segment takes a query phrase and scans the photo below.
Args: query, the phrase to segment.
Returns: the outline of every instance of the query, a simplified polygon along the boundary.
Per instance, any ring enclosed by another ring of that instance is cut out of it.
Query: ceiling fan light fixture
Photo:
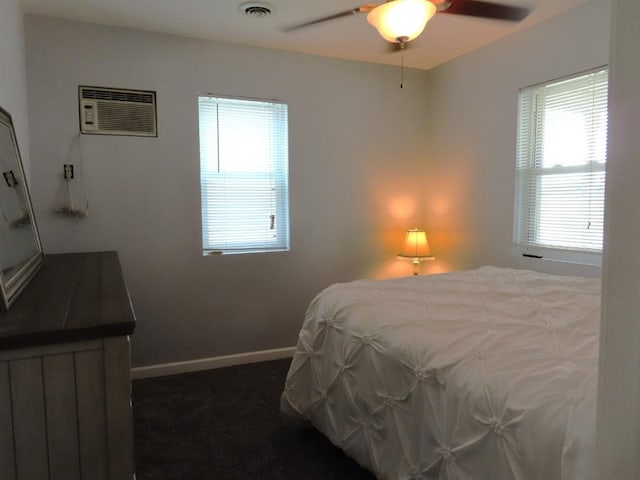
[[[368,13],[367,18],[368,23],[375,27],[383,38],[390,42],[403,44],[416,38],[421,34],[427,23],[435,14],[437,10],[435,5],[429,1],[425,0],[392,0],[379,5]]]

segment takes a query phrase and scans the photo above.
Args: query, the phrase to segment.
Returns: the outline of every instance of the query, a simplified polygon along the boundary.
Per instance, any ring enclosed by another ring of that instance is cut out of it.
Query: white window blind
[[[287,105],[279,102],[205,96],[199,96],[199,112],[203,253],[242,253],[289,250],[288,160],[288,116]]]
[[[598,263],[602,248],[603,232],[607,125],[608,69],[600,68],[580,75],[522,89],[519,94],[515,226],[515,243],[519,252],[528,255],[585,263]]]

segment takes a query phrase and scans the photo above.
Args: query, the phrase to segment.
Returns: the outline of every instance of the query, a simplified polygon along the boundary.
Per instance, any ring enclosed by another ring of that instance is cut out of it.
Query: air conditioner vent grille
[[[100,90],[86,88],[82,90],[82,98],[87,99],[105,100],[140,103],[147,103],[154,104],[154,95],[152,94],[132,91]]]
[[[82,133],[110,135],[148,136],[157,136],[156,93],[151,91],[142,91],[80,86],[79,91],[80,127]]]
[[[108,102],[98,101],[98,123],[101,130],[121,132],[136,132],[155,133],[155,118],[153,106],[149,106],[144,104],[138,105],[121,105]]]

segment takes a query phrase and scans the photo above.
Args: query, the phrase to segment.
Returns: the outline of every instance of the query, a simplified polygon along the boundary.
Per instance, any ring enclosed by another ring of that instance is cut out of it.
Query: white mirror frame
[[[17,265],[0,265],[0,288],[1,292],[0,305],[0,310],[8,310],[25,287],[44,263],[44,256],[33,211],[31,200],[13,123],[11,115],[0,106],[0,128],[8,127],[11,144],[7,150],[14,153],[15,170],[9,170],[13,175],[15,182],[13,187],[9,184],[9,180],[0,177],[1,187],[6,183],[9,188],[20,189],[24,197],[19,199],[24,215],[13,226],[3,211],[2,215],[8,226],[7,230],[29,226],[32,233],[33,254],[29,253],[28,258],[16,258]],[[8,158],[9,162],[13,159]]]

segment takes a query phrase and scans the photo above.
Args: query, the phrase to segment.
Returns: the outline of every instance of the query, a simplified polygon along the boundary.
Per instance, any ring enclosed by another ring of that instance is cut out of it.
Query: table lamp
[[[408,259],[412,261],[413,267],[413,275],[418,275],[419,264],[423,261],[428,260],[434,260],[435,257],[432,254],[425,231],[420,229],[414,228],[407,231],[402,249],[398,256],[399,259]]]

